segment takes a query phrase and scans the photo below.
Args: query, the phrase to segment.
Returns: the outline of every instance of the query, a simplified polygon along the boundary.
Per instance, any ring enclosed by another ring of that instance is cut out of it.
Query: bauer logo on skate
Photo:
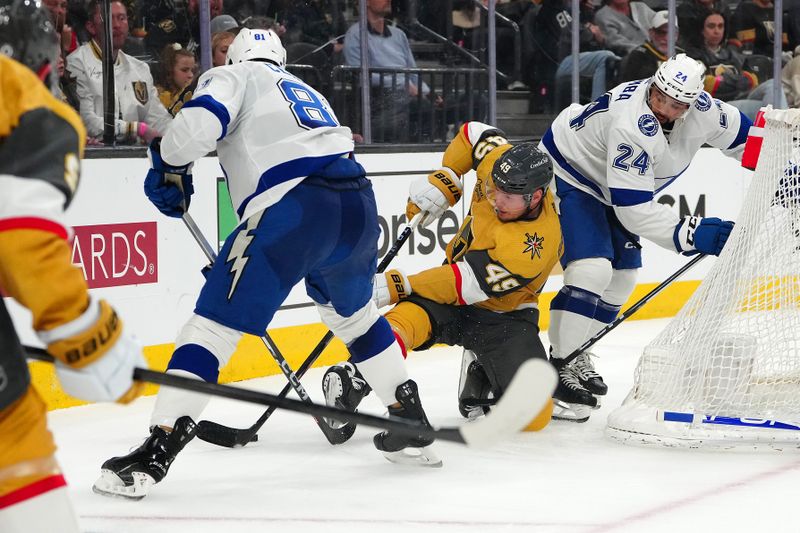
[[[158,279],[157,250],[157,226],[155,222],[139,222],[135,223],[109,224],[74,227],[75,237],[72,246],[72,263],[82,269],[89,288],[95,288],[152,283],[156,283]]]

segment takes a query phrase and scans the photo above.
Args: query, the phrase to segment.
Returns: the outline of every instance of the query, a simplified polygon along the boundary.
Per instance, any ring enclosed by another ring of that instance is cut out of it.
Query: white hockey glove
[[[37,332],[41,341],[47,344],[47,349],[56,359],[56,371],[63,390],[71,396],[91,402],[101,401],[127,403],[140,396],[145,384],[133,381],[134,368],[148,366],[143,356],[141,345],[132,337],[123,331],[122,322],[107,302],[91,300],[88,309],[77,319],[50,330]]]
[[[722,220],[715,217],[705,217],[690,216],[685,218],[676,226],[673,238],[677,251],[685,255],[692,255],[698,252],[717,256],[721,253],[734,226],[734,222]]]
[[[406,275],[400,270],[393,269],[382,273],[378,273],[375,277],[373,288],[373,298],[378,308],[392,305],[409,296],[412,292],[411,285]]]
[[[410,187],[406,211],[406,218],[409,222],[416,214],[423,213],[419,225],[424,227],[434,220],[440,218],[445,211],[457,203],[463,193],[463,187],[460,180],[453,171],[445,167],[413,182]]]

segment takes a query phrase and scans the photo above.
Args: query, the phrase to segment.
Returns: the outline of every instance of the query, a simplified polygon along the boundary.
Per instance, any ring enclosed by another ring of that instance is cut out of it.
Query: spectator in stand
[[[182,48],[178,43],[167,45],[161,55],[160,64],[161,76],[157,88],[161,103],[169,110],[186,88],[191,85],[195,77],[197,64],[194,53]]]
[[[486,18],[486,11],[477,6],[472,0],[452,0],[453,40],[461,46],[469,49],[480,57],[486,58],[487,41],[488,37],[485,21],[482,25],[481,20]],[[498,77],[499,87],[511,90],[526,90],[529,88],[520,80],[516,79],[515,64],[515,51],[514,46],[515,30],[506,24],[497,23],[495,30],[495,48],[498,71],[506,75]],[[520,24],[525,14],[533,5],[532,0],[514,0],[502,2],[497,0],[496,13],[510,20],[516,24]],[[488,2],[484,0],[482,5],[486,6]]]
[[[676,11],[678,21],[678,25],[681,29],[681,37],[678,42],[684,49],[699,48],[703,45],[701,37],[703,22],[708,14],[714,9],[723,12],[722,4],[723,0],[685,0],[678,4]]]
[[[157,57],[167,44],[178,43],[185,49],[194,52],[198,51],[200,41],[199,30],[199,0],[186,0],[186,4],[178,4],[173,0],[155,0],[147,3],[142,10],[146,24],[145,46],[153,57]],[[223,0],[209,0],[210,6],[210,19],[214,19],[223,13]]]
[[[112,47],[114,58],[116,109],[115,132],[117,141],[122,143],[149,142],[164,132],[171,122],[171,117],[159,100],[149,68],[146,63],[128,56],[121,50],[128,35],[128,21],[126,8],[119,0],[113,0],[111,4]],[[103,133],[102,51],[105,38],[99,0],[92,0],[89,5],[90,20],[86,28],[92,39],[67,57],[67,69],[70,75],[75,78],[80,105],[80,114],[90,137],[100,137]]]
[[[284,20],[287,33],[282,37],[283,45],[300,42],[312,44],[316,46],[329,45],[325,50],[328,55],[341,51],[343,47],[343,35],[346,30],[343,18],[332,12],[330,3],[324,0],[308,0],[304,2],[291,2],[284,14]]]
[[[604,48],[605,36],[599,26],[594,23],[595,8],[592,0],[582,0],[580,4],[580,44],[579,63],[580,77],[592,77],[592,87],[588,100],[593,101],[609,89],[607,75],[610,67],[615,66],[622,59],[611,51]],[[567,0],[556,0],[554,9],[547,9],[548,0],[546,0],[537,19],[542,19],[547,29],[543,34],[553,38],[552,42],[557,42],[557,58],[560,62],[555,74],[560,103],[566,103],[570,98],[565,94],[570,92],[572,70],[571,37],[571,2]],[[546,37],[543,44],[552,41]],[[561,3],[560,9],[556,6]]]
[[[67,10],[68,5],[66,0],[43,0],[42,4],[46,7],[50,14],[55,30],[59,37],[60,48],[68,54],[75,50],[78,45],[77,38],[71,27],[66,24]]]
[[[227,64],[227,52],[230,45],[236,36],[232,33],[227,31],[220,31],[222,32],[213,33],[211,38],[212,56],[212,66],[215,67]]]
[[[788,102],[788,106],[792,108],[800,108],[800,45],[795,49],[793,59],[788,62],[784,67],[782,71],[782,86]]]
[[[372,94],[371,105],[372,109],[371,126],[373,140],[380,142],[406,142],[410,140],[412,102],[419,102],[431,112],[429,97],[433,96],[428,86],[420,81],[416,75],[399,74],[382,76],[378,73],[374,73],[371,78]],[[391,15],[391,0],[366,0],[368,36],[368,65],[372,67],[417,68],[406,34],[396,26],[388,23],[385,17]],[[359,23],[354,23],[346,33],[344,43],[344,57],[346,65],[361,66],[361,55]],[[436,97],[435,104],[441,106],[442,102],[440,97]],[[420,115],[426,115],[426,109],[418,110]],[[419,122],[426,122],[424,118]]]
[[[86,12],[86,3],[82,0],[67,0],[67,7],[65,24],[70,27],[74,35],[78,45],[86,41],[88,37],[85,28],[86,23],[88,20],[88,16]]]
[[[223,14],[213,18],[210,22],[210,30],[212,37],[215,34],[223,32],[233,32],[238,28],[239,24],[231,15]]]
[[[771,57],[773,56],[774,32],[773,28],[774,6],[771,0],[745,0],[738,5],[732,17],[731,29],[745,54],[751,53]],[[789,23],[785,11],[783,15],[782,49],[791,50],[788,33]]]
[[[659,66],[668,59],[668,11],[659,11],[653,17],[649,31],[649,40],[633,50],[623,59],[621,64],[619,82],[623,82],[649,78],[654,75]],[[682,49],[676,47],[676,53],[683,53]],[[675,30],[676,38],[678,34],[677,26]]]
[[[65,54],[63,50],[59,50],[56,67],[58,79],[58,82],[54,90],[54,95],[60,100],[66,103],[78,111],[80,103],[76,91],[75,80],[70,77],[66,70]]]
[[[605,46],[619,56],[623,57],[647,40],[651,22],[655,12],[643,2],[626,0],[606,0],[607,4],[596,13],[595,20],[605,36]]]
[[[689,56],[703,63],[707,69],[703,88],[713,96],[736,107],[752,120],[760,107],[772,103],[773,91],[773,80],[767,80],[760,84],[757,74],[747,70],[745,57],[738,47],[726,41],[726,17],[719,10],[711,10],[704,19],[700,39],[702,47],[686,50]],[[786,108],[786,98],[782,98],[775,107]]]
[[[706,67],[705,90],[714,97],[724,101],[735,100],[745,98],[759,83],[758,77],[745,69],[745,57],[737,46],[726,42],[726,18],[720,11],[711,9],[700,22],[702,23],[699,38],[693,40],[701,42],[700,46],[687,48],[687,55],[703,63]]]

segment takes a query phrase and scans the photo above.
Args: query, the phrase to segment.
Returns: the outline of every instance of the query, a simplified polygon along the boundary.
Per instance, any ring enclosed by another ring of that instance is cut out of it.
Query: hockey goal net
[[[734,230],[723,252],[691,298],[665,329],[645,348],[634,373],[634,386],[622,406],[609,415],[606,432],[609,437],[628,443],[680,447],[772,449],[800,448],[800,110],[769,110],[766,115],[767,122],[759,162]]]

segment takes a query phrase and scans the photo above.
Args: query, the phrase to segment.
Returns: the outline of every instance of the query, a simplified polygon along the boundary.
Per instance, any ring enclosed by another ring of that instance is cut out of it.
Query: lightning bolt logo
[[[235,291],[244,269],[249,261],[249,257],[246,252],[254,237],[250,232],[257,227],[264,212],[265,211],[261,211],[248,219],[245,227],[240,230],[236,236],[224,264],[230,264],[229,272],[232,274],[232,280],[228,296],[229,301]]]

